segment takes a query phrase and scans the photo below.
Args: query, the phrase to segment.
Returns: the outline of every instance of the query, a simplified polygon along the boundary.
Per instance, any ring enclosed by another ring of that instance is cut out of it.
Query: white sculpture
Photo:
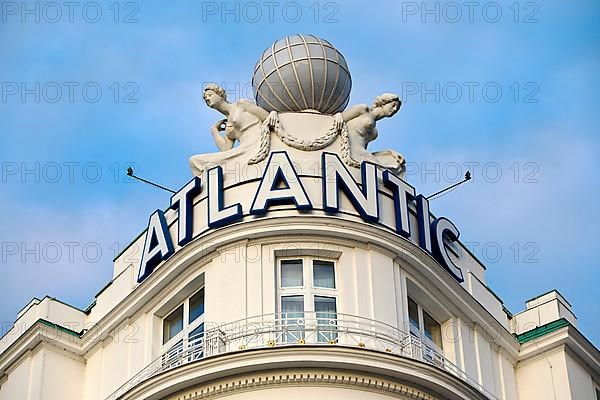
[[[268,132],[277,123],[277,112],[270,113],[255,104],[244,100],[233,103],[228,103],[224,89],[215,84],[208,84],[204,89],[203,97],[207,105],[222,113],[226,118],[217,122],[211,129],[212,136],[221,152],[196,155],[192,156],[189,161],[192,172],[195,176],[200,176],[206,169],[243,156],[249,154],[257,153],[259,151],[260,139],[264,136],[263,131]],[[239,146],[234,147],[235,141],[239,142]]]
[[[388,150],[372,153],[367,150],[368,144],[377,138],[378,134],[376,123],[380,119],[394,116],[402,105],[398,95],[387,93],[377,97],[372,107],[363,104],[354,106],[344,111],[336,112],[345,106],[349,92],[336,98],[329,97],[325,103],[318,102],[318,111],[313,104],[305,110],[300,108],[291,113],[289,104],[277,106],[268,101],[267,95],[255,88],[256,100],[269,105],[270,112],[255,103],[244,100],[233,103],[227,102],[225,91],[216,84],[208,84],[204,90],[204,99],[208,106],[222,113],[226,118],[218,122],[211,128],[211,132],[220,152],[191,156],[190,163],[193,174],[199,177],[207,168],[235,160],[240,163],[249,164],[257,164],[266,159],[270,152],[272,136],[274,133],[285,146],[304,151],[313,151],[326,149],[338,140],[336,149],[345,163],[350,167],[359,168],[362,161],[368,161],[398,174],[404,173],[405,157],[393,150]],[[271,75],[278,74],[279,78],[289,70],[283,68],[289,64],[293,71],[303,97],[310,96],[314,103],[321,93],[321,101],[327,87],[327,69],[317,68],[319,61],[330,63],[326,57],[321,59],[313,54],[305,54],[297,60],[292,57],[291,47],[298,46],[308,40],[298,35],[292,37],[287,37],[274,43],[269,54],[265,51],[255,69],[254,84],[258,74],[262,77],[258,83],[267,86],[273,95],[280,100],[284,92],[291,95],[291,90],[287,86],[276,88],[269,86],[268,80]],[[303,132],[300,128],[304,125],[302,120],[314,119],[316,114],[325,115],[332,119],[330,129],[325,128],[320,136],[314,137],[315,132]],[[350,84],[350,78],[345,61],[341,55],[337,56],[340,62],[333,64],[337,70],[347,73],[346,83],[336,86],[335,92],[345,90]],[[279,54],[287,54],[287,64],[275,64],[276,68],[266,72],[263,67],[265,59],[278,60]],[[300,75],[295,62],[306,59],[315,65],[309,69],[310,75]],[[296,114],[293,126],[286,127],[280,123],[278,113]],[[323,82],[323,89],[320,93],[314,87],[304,95],[303,82]],[[325,52],[325,45],[332,46],[327,42],[309,35],[307,39],[318,42]],[[289,131],[297,132],[296,136]],[[235,147],[236,140],[240,144]],[[338,99],[344,100],[341,104]]]
[[[386,93],[377,97],[374,102],[373,106],[369,108],[366,104],[356,105],[345,111],[335,115],[335,121],[336,129],[342,131],[347,129],[349,143],[345,143],[344,133],[342,133],[342,155],[345,159],[344,147],[349,145],[349,160],[344,160],[349,166],[359,167],[362,161],[369,161],[398,173],[404,171],[405,160],[402,155],[393,150],[388,150],[372,153],[367,150],[368,144],[377,138],[378,132],[376,125],[376,121],[386,117],[391,117],[397,113],[401,105],[398,95],[394,94]],[[343,128],[346,123],[347,128]]]

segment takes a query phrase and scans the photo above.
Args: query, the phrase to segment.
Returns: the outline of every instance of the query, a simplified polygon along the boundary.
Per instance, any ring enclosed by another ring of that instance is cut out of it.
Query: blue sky
[[[600,342],[600,314],[597,310],[599,216],[595,205],[599,191],[599,127],[600,5],[597,1],[561,2],[479,3],[471,10],[459,2],[427,2],[428,14],[420,2],[276,2],[271,11],[262,3],[227,3],[227,11],[220,2],[120,2],[79,3],[73,10],[52,8],[49,2],[27,2],[28,14],[20,2],[3,2],[0,18],[0,149],[3,221],[0,230],[2,253],[0,289],[0,320],[8,324],[32,297],[50,295],[84,309],[111,277],[113,255],[144,229],[151,211],[168,205],[169,194],[123,178],[126,167],[133,163],[140,175],[177,189],[190,179],[187,160],[192,154],[215,151],[208,129],[220,116],[202,103],[202,85],[212,80],[225,85],[230,98],[251,97],[251,70],[263,49],[285,34],[312,33],[331,41],[347,58],[354,82],[350,104],[369,102],[383,92],[399,92],[404,104],[395,118],[381,122],[373,150],[395,148],[410,161],[407,180],[427,195],[453,182],[469,168],[475,178],[462,188],[431,202],[433,213],[450,217],[461,230],[461,238],[488,267],[487,282],[513,313],[523,309],[525,300],[556,287],[573,305],[580,329],[598,346]]]

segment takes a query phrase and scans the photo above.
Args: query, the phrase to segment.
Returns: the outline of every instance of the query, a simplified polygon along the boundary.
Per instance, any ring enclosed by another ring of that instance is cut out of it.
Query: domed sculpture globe
[[[351,89],[351,79],[347,64],[342,54],[333,47],[329,42],[312,35],[295,35],[286,37],[275,42],[264,51],[254,70],[252,82],[256,103],[268,111],[287,112],[298,112],[308,110],[316,111],[326,114],[333,114],[343,111],[348,103]]]

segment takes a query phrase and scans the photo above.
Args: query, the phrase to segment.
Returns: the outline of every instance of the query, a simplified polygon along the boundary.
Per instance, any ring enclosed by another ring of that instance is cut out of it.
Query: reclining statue
[[[233,103],[227,101],[224,89],[215,84],[208,84],[204,89],[203,97],[207,105],[223,114],[226,118],[217,122],[211,129],[211,133],[216,144],[221,152],[195,155],[191,157],[189,161],[192,172],[195,176],[200,176],[207,169],[242,156],[258,152],[260,146],[261,134],[263,126],[274,127],[277,120],[277,112],[270,113],[253,103],[243,100]],[[234,147],[235,142],[239,142],[238,146]]]
[[[343,130],[343,123],[347,125],[349,148],[349,154],[352,159],[348,162],[354,166],[359,167],[362,161],[368,161],[389,169],[396,173],[400,173],[404,171],[405,165],[405,160],[402,155],[393,150],[388,150],[371,153],[367,149],[369,143],[376,139],[378,135],[378,131],[376,127],[376,122],[381,119],[387,117],[391,117],[397,113],[401,105],[398,95],[386,93],[376,97],[373,105],[369,107],[365,104],[356,105],[334,116],[335,120],[335,125],[338,130]]]

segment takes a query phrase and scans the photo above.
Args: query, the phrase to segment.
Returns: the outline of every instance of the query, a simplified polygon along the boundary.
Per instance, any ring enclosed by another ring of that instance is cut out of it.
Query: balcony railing
[[[443,356],[426,338],[414,336],[388,324],[362,317],[337,313],[304,312],[304,313],[262,315],[226,324],[185,339],[154,360],[108,397],[107,400],[116,400],[138,384],[158,374],[201,359],[249,349],[306,345],[339,346],[363,348],[400,356],[427,363],[448,372],[477,389],[488,398],[494,400],[498,398]]]

